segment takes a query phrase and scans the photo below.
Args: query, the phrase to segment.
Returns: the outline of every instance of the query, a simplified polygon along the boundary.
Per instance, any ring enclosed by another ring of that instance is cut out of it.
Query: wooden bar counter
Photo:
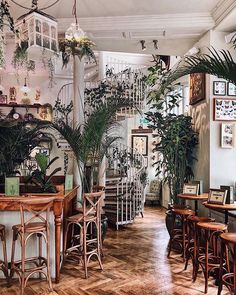
[[[52,242],[50,251],[51,253],[52,273],[52,277],[55,278],[55,282],[58,283],[60,278],[61,251],[62,250],[63,234],[62,227],[63,223],[63,219],[72,214],[73,207],[73,203],[77,195],[77,191],[78,187],[76,187],[70,191],[64,192],[60,189],[59,192],[55,194],[48,194],[50,193],[43,194],[35,193],[26,194],[19,196],[5,196],[2,194],[0,194],[0,222],[6,226],[7,247],[8,261],[10,261],[11,246],[12,238],[12,225],[21,223],[20,222],[19,202],[25,198],[42,197],[52,197],[54,202],[51,210],[52,212],[52,216],[50,216],[50,231],[51,241],[54,240],[55,242],[54,248]],[[34,251],[34,257],[37,245],[34,244],[33,252],[31,248],[31,255]],[[34,210],[38,210],[41,208],[38,207]]]

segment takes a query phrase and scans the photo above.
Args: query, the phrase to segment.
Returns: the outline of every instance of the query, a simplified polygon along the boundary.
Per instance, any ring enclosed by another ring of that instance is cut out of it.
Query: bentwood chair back
[[[39,272],[39,277],[41,280],[42,273],[46,278],[49,285],[49,289],[52,290],[51,274],[50,265],[50,243],[49,220],[49,216],[50,210],[53,206],[54,198],[52,197],[34,197],[32,196],[27,198],[19,203],[21,223],[13,226],[12,228],[13,230],[12,253],[11,258],[11,269],[10,278],[12,279],[14,273],[18,273],[21,289],[21,295],[24,295],[24,290],[30,277]],[[26,258],[26,245],[32,235],[38,238],[38,256],[37,254],[32,257]],[[20,242],[21,248],[21,258],[19,261],[15,261],[15,250],[16,242],[19,238]],[[42,250],[42,237],[44,241],[46,246],[46,257],[43,257]]]

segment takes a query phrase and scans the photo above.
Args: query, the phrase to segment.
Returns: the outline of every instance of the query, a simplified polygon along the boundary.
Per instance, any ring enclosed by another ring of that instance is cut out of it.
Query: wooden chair
[[[167,257],[169,257],[174,243],[176,243],[181,246],[184,263],[185,262],[186,256],[186,248],[188,239],[187,236],[187,220],[188,216],[195,215],[195,211],[194,211],[190,209],[186,209],[179,207],[172,209],[173,216],[173,220],[172,231],[170,237],[168,248],[168,253]],[[177,216],[180,216],[182,228],[178,229],[176,228]]]
[[[39,278],[43,274],[46,278],[48,282],[50,291],[53,290],[52,286],[50,268],[50,244],[49,221],[49,216],[50,210],[53,205],[53,198],[41,197],[31,197],[19,203],[20,211],[21,223],[13,226],[13,239],[12,244],[11,267],[10,278],[12,279],[14,273],[17,273],[19,277],[21,289],[21,295],[24,295],[24,290],[28,281],[30,277],[39,272]],[[32,236],[36,236],[38,239],[38,246],[39,252],[37,256],[26,258],[26,246],[28,241]],[[21,258],[19,261],[15,261],[15,251],[16,243],[18,239],[20,239],[21,249]],[[42,256],[42,238],[44,239],[46,246],[46,258]],[[31,217],[26,220],[26,212],[30,213]],[[27,267],[28,263],[30,265]]]
[[[6,242],[5,227],[4,225],[0,225],[0,237],[2,244],[3,256],[3,260],[0,260],[0,270],[2,270],[7,280],[8,280],[8,264],[7,259]]]
[[[220,295],[224,284],[227,287],[231,294],[236,294],[236,233],[223,233],[220,235],[221,245],[221,250],[220,267],[219,278],[218,295]],[[231,249],[233,261],[233,272],[231,272],[224,267],[224,260],[227,259],[228,254],[223,252],[225,251],[223,250],[229,251],[229,249]]]
[[[197,243],[197,252],[198,262],[202,269],[204,274],[205,282],[205,288],[204,292],[207,293],[208,289],[208,279],[210,274],[218,278],[219,270],[220,266],[219,245],[219,237],[223,232],[227,232],[228,227],[226,224],[214,222],[198,222],[197,227],[198,232],[197,235],[198,238]],[[200,238],[203,234],[205,247],[205,253],[200,254],[199,252]],[[228,263],[228,257],[223,261],[223,266],[228,268],[229,262]]]
[[[69,259],[76,261],[82,262],[84,268],[85,274],[85,278],[89,277],[88,276],[88,265],[91,257],[95,256],[99,263],[101,269],[103,270],[101,259],[101,202],[104,192],[105,191],[98,191],[100,192],[85,193],[83,197],[83,212],[72,216],[66,219],[67,224],[66,225],[64,244],[64,260]],[[72,234],[71,245],[67,248],[67,237],[70,229],[72,229]],[[79,234],[76,234],[75,227],[79,228]]]
[[[210,217],[192,215],[187,218],[188,236],[188,240],[186,254],[186,261],[184,270],[187,270],[188,263],[190,258],[192,261],[192,267],[193,265],[192,275],[193,283],[196,279],[196,278],[198,270],[197,249],[197,230],[196,226],[198,222],[213,222],[216,220],[213,218],[208,218]],[[199,245],[199,249],[198,250],[199,254],[200,254],[204,253],[205,249]]]

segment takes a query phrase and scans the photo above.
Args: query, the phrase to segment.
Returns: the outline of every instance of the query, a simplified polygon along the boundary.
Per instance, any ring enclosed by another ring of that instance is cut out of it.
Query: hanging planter
[[[92,42],[88,37],[84,36],[81,37],[77,38],[74,37],[70,39],[65,38],[64,40],[59,41],[59,49],[62,54],[62,57],[63,67],[66,67],[70,60],[71,55],[72,56],[78,56],[79,59],[82,60],[82,58],[86,56],[89,60],[94,60],[96,63],[96,58],[92,48],[96,45]]]

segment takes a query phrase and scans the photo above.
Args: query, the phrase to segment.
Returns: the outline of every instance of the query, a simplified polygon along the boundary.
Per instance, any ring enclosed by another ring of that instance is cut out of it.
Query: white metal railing
[[[122,89],[123,97],[127,99],[132,105],[132,107],[128,107],[122,108],[118,111],[117,115],[124,116],[132,116],[136,114],[138,110],[143,110],[145,106],[145,86],[144,79],[145,75],[143,69],[134,69],[136,70],[127,69],[119,73],[115,74],[109,68],[106,73],[106,78],[100,81],[94,82],[85,82],[85,98],[86,106],[85,104],[86,113],[90,113],[93,107],[96,103],[102,102],[104,103],[110,99],[112,99],[117,93],[117,88]],[[102,91],[103,95],[99,97],[99,96]]]
[[[131,148],[126,146],[121,143],[117,143],[109,148],[108,153],[108,167],[109,171],[113,170],[113,175],[120,178],[115,185],[116,187],[116,227],[118,231],[119,225],[125,225],[133,222],[134,218],[139,215],[143,213],[144,197],[144,188],[141,182],[141,173],[143,173],[144,167],[144,157]]]

